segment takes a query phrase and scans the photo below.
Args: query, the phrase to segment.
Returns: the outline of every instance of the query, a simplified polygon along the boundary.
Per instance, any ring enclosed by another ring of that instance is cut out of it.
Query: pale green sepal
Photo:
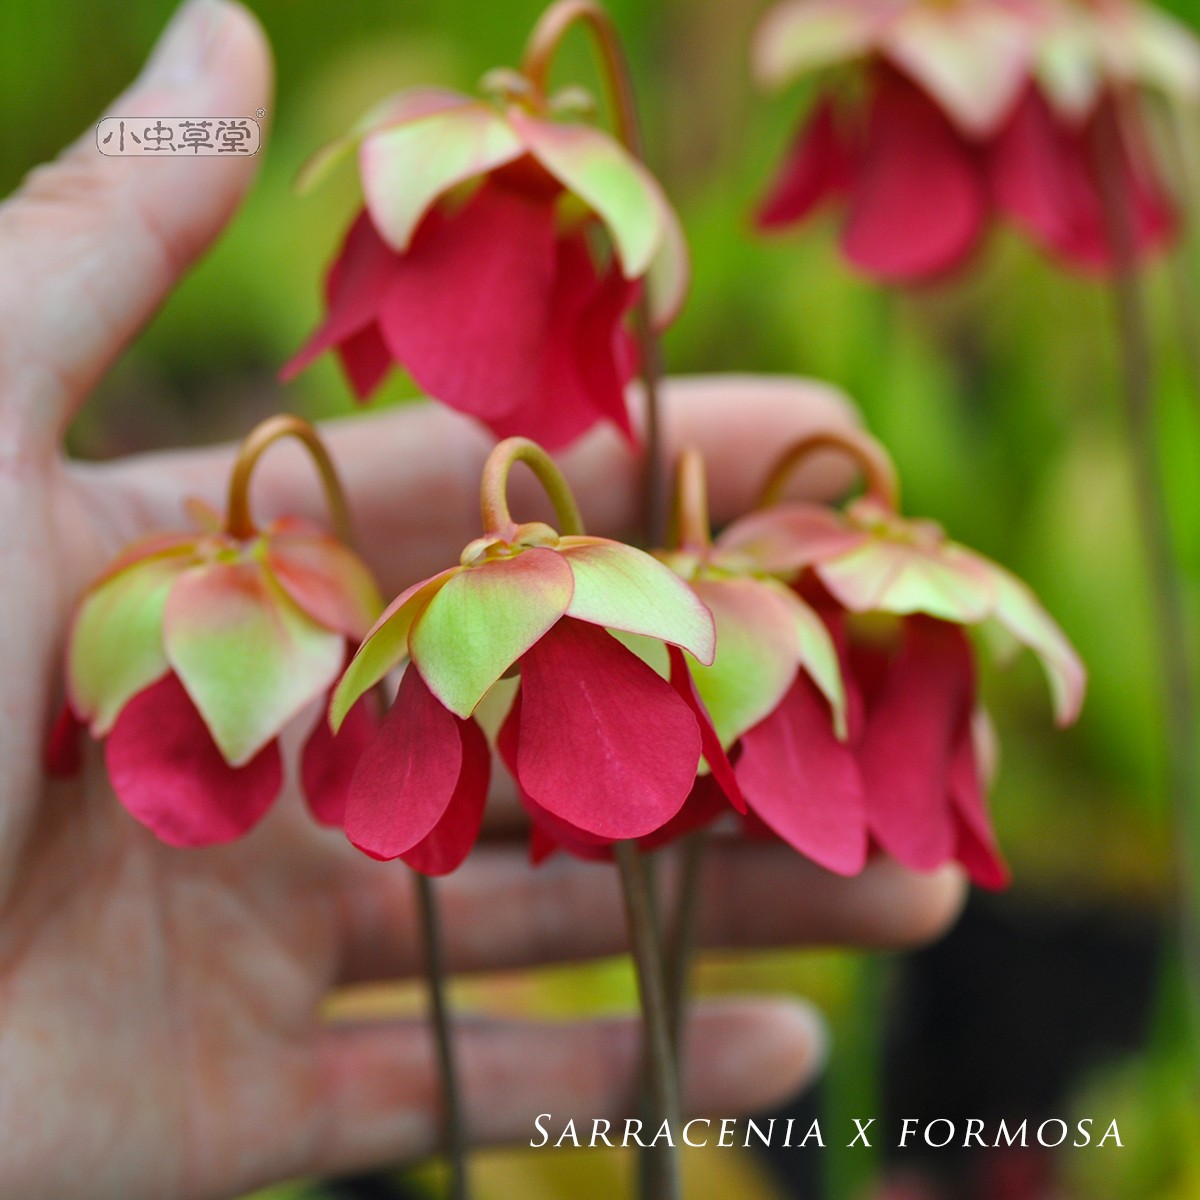
[[[170,668],[163,645],[163,613],[170,590],[191,561],[178,556],[152,557],[111,577],[85,595],[70,630],[67,652],[67,685],[71,706],[78,717],[89,724],[93,736],[104,737],[126,702],[167,673]]]
[[[345,637],[319,626],[289,598],[259,562],[214,562],[188,570],[172,587],[162,619],[167,658],[200,713],[225,761],[234,767],[244,765],[281,732],[291,718],[333,684],[344,659]]]
[[[635,279],[645,275],[664,238],[660,193],[657,183],[631,154],[607,133],[581,124],[565,124],[536,119],[514,109],[509,118],[536,159],[561,183],[597,213],[609,230],[625,278]]]
[[[1057,723],[1062,727],[1073,723],[1079,715],[1086,689],[1086,669],[1062,630],[1046,611],[1028,586],[1012,574],[995,564],[986,562],[996,589],[994,619],[1008,634],[1033,651],[1040,661],[1050,686]]]
[[[296,176],[294,187],[298,194],[305,194],[324,181],[333,170],[356,150],[365,135],[393,124],[471,102],[467,96],[446,89],[420,88],[407,91],[386,98],[366,112],[347,133],[322,146],[305,161]]]
[[[368,633],[334,690],[329,708],[329,724],[335,733],[339,730],[349,711],[361,696],[377,684],[409,655],[409,639],[413,625],[435,595],[462,568],[454,567],[409,588],[391,603]]]
[[[829,703],[833,714],[835,731],[840,739],[847,737],[847,719],[845,686],[837,650],[829,631],[816,612],[790,589],[775,581],[765,581],[765,586],[776,589],[789,606],[794,617],[801,665]]]
[[[711,666],[691,666],[693,678],[723,747],[728,748],[742,733],[756,725],[776,708],[795,680],[799,657],[798,629],[793,608],[777,591],[752,578],[696,579],[691,587],[713,613],[717,634],[717,654]]]
[[[975,557],[948,543],[930,550],[875,537],[860,548],[840,558],[817,564],[814,569],[831,593],[851,612],[883,611],[899,615],[919,613],[963,624],[980,622],[991,610],[996,594],[988,574],[980,570]]]
[[[769,10],[757,28],[752,44],[752,59],[756,78],[767,87],[778,87],[810,72],[862,56],[871,49],[880,24],[873,13],[879,6],[856,0],[792,0]]]
[[[484,103],[464,103],[458,107],[446,109],[369,134],[363,139],[360,149],[360,164],[365,200],[373,223],[384,240],[400,254],[407,250],[417,226],[435,201],[450,189],[518,158],[526,149],[509,121]]]
[[[712,663],[715,648],[713,618],[690,587],[669,568],[645,552],[608,539],[581,536],[562,538],[558,547],[572,568],[575,590],[565,615],[602,626],[656,638],[688,650],[699,662]]]
[[[411,655],[429,689],[449,709],[465,720],[491,686],[566,613],[573,591],[572,569],[557,551],[534,548],[505,559],[498,559],[462,569],[442,587],[417,621],[409,639]]]

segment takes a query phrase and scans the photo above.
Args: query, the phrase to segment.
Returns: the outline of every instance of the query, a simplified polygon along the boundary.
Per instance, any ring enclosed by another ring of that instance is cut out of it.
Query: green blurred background
[[[994,235],[969,278],[905,295],[884,294],[846,272],[835,255],[831,219],[778,242],[755,239],[748,216],[806,100],[803,87],[773,98],[754,93],[746,50],[761,0],[611,0],[641,87],[649,157],[685,217],[696,276],[689,306],[666,342],[673,372],[754,371],[811,374],[845,387],[900,463],[908,512],[936,517],[957,537],[1024,573],[1076,641],[1093,674],[1084,720],[1065,735],[1052,730],[1043,685],[1029,662],[986,682],[1004,748],[993,808],[1017,881],[1009,894],[973,903],[973,920],[932,963],[962,1017],[977,997],[1016,996],[997,1024],[980,1008],[975,1040],[1039,1046],[1039,994],[1072,995],[1053,972],[1075,953],[1110,963],[1078,1001],[1114,1021],[1072,1057],[1055,1115],[1110,1112],[1122,1121],[1124,1153],[1067,1152],[1053,1167],[1063,1197],[1200,1197],[1199,1119],[1173,1048],[1172,1007],[1149,1000],[1167,936],[1173,844],[1161,796],[1152,642],[1122,443],[1111,300],[1099,286],[1063,275],[1009,233]],[[383,94],[421,81],[470,88],[488,67],[514,63],[543,0],[321,0],[251,0],[276,49],[279,82],[258,184],[232,228],[106,381],[72,433],[74,452],[99,458],[140,448],[231,438],[279,407],[321,417],[351,411],[348,388],[326,360],[285,390],[274,375],[318,319],[319,280],[357,201],[352,169],[302,200],[290,188],[299,163]],[[174,6],[167,0],[7,0],[0,8],[0,194],[96,120],[137,69]],[[818,1100],[826,1112],[877,1110],[879,1039],[908,1045],[911,1062],[933,1062],[913,1035],[921,962],[876,962],[829,952],[726,958],[704,968],[705,989],[790,988],[812,995],[831,1013],[837,1041],[833,1071]],[[1173,291],[1161,268],[1151,278],[1160,353],[1165,456],[1177,530],[1194,582],[1200,573],[1200,429],[1177,343]],[[613,1197],[629,1164],[618,1155],[485,1155],[479,1197]],[[628,1006],[632,994],[624,967],[609,965],[472,987],[464,1000],[520,1011],[593,1011]],[[730,1153],[689,1156],[698,1196],[775,1196],[764,1164]],[[882,1195],[871,1178],[887,1164],[830,1150],[821,1163],[828,1196]],[[571,46],[562,75],[594,81],[586,50]],[[400,402],[412,392],[402,379],[388,384],[383,402]],[[987,1096],[986,1055],[965,1067]],[[1013,936],[989,958],[988,939],[998,928]],[[1127,949],[1137,967],[1132,982],[1118,968]],[[928,1067],[930,1095],[938,1097],[939,1067]]]

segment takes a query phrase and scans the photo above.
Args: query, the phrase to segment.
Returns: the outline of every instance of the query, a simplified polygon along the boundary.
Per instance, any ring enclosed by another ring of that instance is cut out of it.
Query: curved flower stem
[[[756,507],[765,508],[780,502],[792,476],[807,458],[820,451],[837,451],[849,458],[860,468],[866,483],[866,495],[890,511],[897,512],[899,504],[899,480],[890,458],[882,445],[864,433],[848,434],[830,430],[812,434],[798,440],[783,454],[769,473]]]
[[[648,1052],[649,1091],[656,1122],[665,1122],[671,1135],[669,1145],[654,1147],[656,1188],[652,1200],[679,1200],[681,1193],[678,1150],[675,1144],[681,1132],[681,1106],[677,1057],[671,1036],[659,933],[655,916],[655,901],[641,851],[634,841],[622,841],[615,844],[614,851],[622,884]]]
[[[1191,272],[1196,258],[1196,234],[1193,221],[1184,218],[1180,232],[1180,245],[1170,256],[1168,264],[1175,296],[1174,311],[1194,404],[1200,413],[1200,309],[1197,292]],[[1190,216],[1195,210],[1200,193],[1200,166],[1197,162],[1194,146],[1195,127],[1186,123],[1194,117],[1173,104],[1168,110],[1166,139],[1168,158],[1173,168],[1173,188],[1176,212]]]
[[[241,444],[231,472],[228,495],[226,530],[230,536],[244,540],[254,537],[257,532],[249,508],[249,487],[253,472],[263,453],[274,443],[291,436],[303,444],[317,469],[326,495],[332,525],[337,538],[347,544],[353,543],[352,527],[342,486],[331,458],[315,427],[309,422],[298,416],[283,414],[271,417],[254,428]]]
[[[529,37],[520,70],[540,94],[546,94],[552,62],[565,37],[575,25],[586,27],[599,54],[602,72],[611,101],[616,136],[636,160],[644,162],[644,148],[630,69],[615,25],[605,7],[591,0],[559,0],[546,10]],[[634,312],[634,333],[638,347],[645,405],[645,449],[643,482],[645,513],[645,539],[648,546],[660,546],[665,538],[668,510],[668,484],[663,455],[660,394],[663,371],[660,338],[655,328],[645,287]]]
[[[582,535],[584,530],[581,514],[571,489],[558,467],[542,448],[529,439],[514,437],[499,442],[489,455],[483,470],[481,489],[481,512],[483,527],[487,532],[503,535],[515,529],[516,525],[511,515],[507,493],[508,480],[513,464],[523,462],[533,471],[553,505],[559,525],[559,532],[564,535]]]
[[[1133,217],[1120,180],[1121,133],[1114,101],[1101,105],[1094,129],[1092,150],[1115,267],[1114,295],[1123,359],[1125,414],[1138,512],[1153,606],[1158,646],[1169,798],[1179,840],[1180,904],[1179,920],[1188,989],[1193,1053],[1200,1055],[1200,762],[1197,757],[1198,711],[1192,672],[1193,648],[1190,638],[1185,585],[1172,542],[1169,508],[1158,461],[1149,322],[1137,269]]]
[[[429,989],[430,1013],[443,1092],[445,1147],[451,1170],[450,1200],[466,1200],[470,1194],[468,1170],[468,1141],[465,1117],[456,1065],[446,989],[446,973],[443,959],[440,915],[433,880],[421,873],[414,871]]]

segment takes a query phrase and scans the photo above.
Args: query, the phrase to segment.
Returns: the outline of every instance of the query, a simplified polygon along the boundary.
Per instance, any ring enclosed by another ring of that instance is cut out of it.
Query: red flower
[[[845,682],[850,744],[860,769],[866,828],[873,843],[904,864],[923,871],[957,860],[982,887],[1002,887],[1008,876],[991,829],[984,797],[987,774],[986,725],[976,695],[974,652],[965,630],[985,624],[993,642],[1013,649],[1025,644],[1037,654],[1048,676],[1060,725],[1074,721],[1082,703],[1086,672],[1064,635],[1023,582],[994,563],[953,542],[933,522],[902,519],[893,509],[894,476],[886,455],[860,435],[853,440],[813,439],[814,447],[831,441],[854,453],[869,469],[870,491],[842,512],[812,504],[783,504],[754,513],[731,525],[717,541],[713,553],[790,582],[816,606],[837,644]],[[750,800],[751,792],[739,761],[739,781]]]
[[[657,831],[680,811],[695,778],[705,734],[692,708],[677,690],[608,631],[616,630],[676,646],[711,661],[714,637],[711,615],[680,579],[649,555],[609,539],[560,534],[542,523],[512,523],[502,492],[508,469],[518,456],[531,464],[562,501],[566,488],[550,460],[529,443],[514,438],[497,446],[485,471],[485,535],[465,548],[459,565],[414,586],[393,601],[367,637],[334,693],[330,717],[336,725],[361,696],[395,667],[408,662],[396,699],[353,777],[344,824],[351,842],[375,858],[400,858],[428,874],[456,868],[477,838],[487,787],[487,745],[474,717],[484,703],[500,706],[502,751],[529,806],[583,841],[637,839]],[[572,501],[559,504],[565,525],[579,527]],[[520,683],[515,699],[501,679],[515,675]]]
[[[823,93],[797,138],[757,218],[764,229],[784,228],[807,217],[827,201],[844,202],[847,212],[840,245],[848,260],[869,276],[908,283],[948,272],[968,260],[996,214],[1009,218],[1055,256],[1078,269],[1109,270],[1114,260],[1100,196],[1095,140],[1098,123],[1116,130],[1119,141],[1113,167],[1129,207],[1137,253],[1146,255],[1170,242],[1176,227],[1130,83],[1193,96],[1200,88],[1200,50],[1187,30],[1145,6],[1127,2],[1075,7],[1023,0],[888,3],[877,0],[793,0],[772,11],[760,30],[757,55],[763,77],[778,84],[810,69],[850,58],[863,66],[866,87],[849,93],[829,88]]]
[[[328,349],[336,349],[360,400],[374,392],[394,364],[402,365],[432,397],[483,422],[497,437],[531,434],[551,450],[567,445],[600,421],[611,421],[633,441],[624,392],[636,366],[627,316],[646,286],[657,322],[666,324],[679,309],[686,285],[687,261],[679,226],[654,179],[609,136],[581,124],[562,124],[512,103],[506,110],[450,93],[415,92],[399,96],[359,136],[366,207],[353,224],[327,281],[327,319],[282,374],[288,379]]]
[[[105,744],[105,759],[114,793],[126,809],[165,842],[180,846],[212,845],[244,835],[262,818],[281,790],[283,773],[277,735],[308,705],[327,694],[380,606],[369,571],[346,548],[318,528],[298,520],[280,520],[246,540],[229,534],[212,511],[193,505],[203,527],[198,533],[152,537],[127,549],[82,598],[70,629],[67,669],[68,704],[48,747],[48,766],[54,774],[73,774],[80,764],[74,732],[85,727]],[[320,721],[304,746],[302,772],[305,795],[318,821],[339,824],[350,774],[374,724],[364,702],[336,739]]]

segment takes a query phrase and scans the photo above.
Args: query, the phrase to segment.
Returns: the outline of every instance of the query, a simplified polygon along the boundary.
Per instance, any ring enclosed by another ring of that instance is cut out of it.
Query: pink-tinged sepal
[[[242,766],[232,767],[226,762],[194,705],[175,676],[170,675],[140,693],[121,710],[106,743],[105,757],[112,788],[125,809],[163,841],[178,847],[197,847],[227,843],[247,833],[265,814],[282,787],[283,774],[278,745],[271,741]]]
[[[696,719],[668,682],[600,628],[567,618],[561,621],[521,658],[521,703],[516,762],[518,783],[538,805],[585,833],[608,840],[636,839],[655,831],[680,810],[694,781],[702,747]]]

